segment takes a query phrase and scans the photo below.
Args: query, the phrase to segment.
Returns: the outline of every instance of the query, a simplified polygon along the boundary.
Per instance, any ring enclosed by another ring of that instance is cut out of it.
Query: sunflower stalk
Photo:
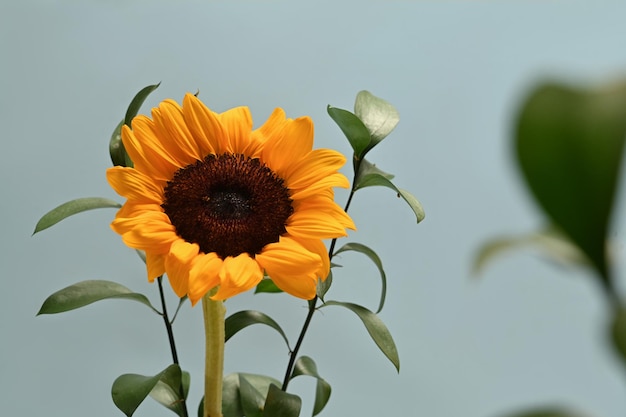
[[[205,295],[202,300],[205,330],[205,384],[204,407],[204,417],[222,417],[222,388],[223,372],[225,337],[225,307],[223,301],[219,300],[212,300],[210,297],[214,294],[215,289]]]

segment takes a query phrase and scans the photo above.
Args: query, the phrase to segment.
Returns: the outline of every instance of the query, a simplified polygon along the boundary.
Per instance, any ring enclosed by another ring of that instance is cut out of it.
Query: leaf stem
[[[179,361],[176,348],[173,332],[172,326],[168,316],[164,294],[162,282],[162,276],[159,276],[157,279],[161,303],[162,309],[162,315],[167,332],[172,356],[173,363],[179,366]],[[188,412],[183,389],[182,380],[179,389],[179,395],[182,401],[183,417],[188,417]]]
[[[202,300],[205,330],[205,384],[204,407],[204,417],[222,417],[222,388],[224,356],[225,334],[225,309],[223,301],[217,300],[213,300],[209,297],[214,294],[215,289],[205,295]]]
[[[304,322],[294,349],[290,352],[290,356],[282,386],[282,391],[286,391],[288,386],[293,368],[299,351],[313,316],[316,310],[316,306],[318,298],[316,295],[313,299],[309,300],[309,306],[307,315]],[[350,205],[356,189],[355,190],[356,177],[360,163],[355,163],[355,176],[351,190],[343,211],[347,212]],[[330,260],[332,261],[337,238],[333,238],[331,242],[328,255]]]

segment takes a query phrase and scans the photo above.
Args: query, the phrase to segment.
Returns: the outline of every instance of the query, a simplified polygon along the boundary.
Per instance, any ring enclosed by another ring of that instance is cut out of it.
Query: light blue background
[[[596,82],[622,76],[626,68],[626,6],[599,2],[550,1],[437,2],[383,1],[373,3],[340,1],[174,2],[140,0],[3,2],[0,9],[1,240],[2,290],[0,310],[0,414],[8,416],[121,416],[110,399],[110,383],[123,372],[154,374],[169,364],[169,351],[162,322],[141,305],[122,301],[104,302],[62,315],[34,317],[44,299],[56,290],[84,279],[112,279],[157,300],[157,288],[146,283],[143,265],[108,227],[115,211],[101,210],[79,215],[31,238],[38,217],[57,205],[76,197],[101,196],[122,200],[107,186],[104,173],[109,164],[107,141],[135,92],[149,83],[162,82],[142,111],[169,97],[180,101],[186,91],[195,92],[216,111],[247,104],[259,126],[277,105],[291,116],[310,115],[316,123],[316,145],[349,153],[349,146],[326,112],[326,104],[351,109],[356,92],[366,89],[396,105],[402,115],[398,128],[369,158],[395,175],[397,184],[412,191],[426,207],[427,219],[417,226],[408,207],[386,188],[359,191],[350,211],[360,229],[349,238],[376,248],[384,261],[389,281],[388,302],[381,316],[394,336],[401,358],[401,374],[382,356],[354,315],[335,307],[316,315],[302,351],[316,359],[321,374],[333,385],[333,396],[323,416],[495,417],[519,408],[543,404],[565,404],[599,417],[623,417],[626,413],[626,378],[605,341],[607,315],[598,289],[585,271],[559,269],[528,251],[513,253],[494,262],[478,280],[470,274],[472,260],[479,245],[495,235],[532,232],[544,223],[517,174],[510,147],[513,114],[529,88],[547,77]],[[225,370],[282,375],[289,356],[278,334],[259,325],[236,335],[227,345]],[[329,297],[375,307],[380,284],[375,268],[358,255],[345,255]],[[201,310],[184,306],[175,328],[183,368],[192,372],[191,415],[201,394],[203,352]],[[245,294],[227,302],[229,313],[248,308],[264,310],[281,323],[293,342],[306,313],[303,302],[283,296]],[[304,399],[304,415],[310,415],[314,382],[302,377],[291,385]],[[136,416],[169,415],[168,411],[147,400]],[[623,242],[623,223],[616,222],[614,237]],[[347,193],[337,193],[342,205]]]

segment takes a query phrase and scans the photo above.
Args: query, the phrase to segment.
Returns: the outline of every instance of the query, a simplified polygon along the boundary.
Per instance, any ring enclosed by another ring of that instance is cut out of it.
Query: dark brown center
[[[283,179],[279,177],[269,168],[258,160],[241,155],[225,154],[219,156],[211,155],[202,160],[178,170],[165,188],[165,200],[162,206],[175,228],[178,235],[186,241],[198,244],[202,252],[207,253],[216,252],[221,258],[238,255],[245,252],[253,256],[261,251],[265,245],[279,241],[279,236],[286,233],[285,225],[288,218],[293,212],[292,201]]]

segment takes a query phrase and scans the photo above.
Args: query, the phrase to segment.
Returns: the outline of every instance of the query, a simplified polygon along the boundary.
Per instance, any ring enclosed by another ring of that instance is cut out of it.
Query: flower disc
[[[244,252],[253,257],[268,244],[278,242],[280,236],[286,232],[286,221],[293,211],[288,190],[284,185],[284,181],[258,160],[240,155],[224,154],[219,156],[209,155],[204,159],[179,170],[165,188],[165,201],[162,206],[175,228],[178,235],[188,242],[197,243],[204,254],[214,252],[223,259],[229,256],[235,257]]]

